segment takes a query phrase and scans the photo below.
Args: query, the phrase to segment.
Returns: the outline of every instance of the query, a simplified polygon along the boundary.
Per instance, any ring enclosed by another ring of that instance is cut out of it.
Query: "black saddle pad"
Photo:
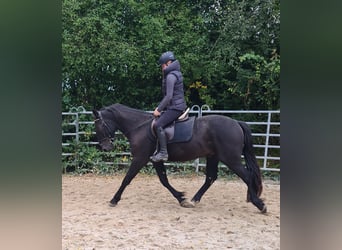
[[[170,143],[186,142],[192,139],[193,129],[195,118],[195,116],[190,117],[185,121],[179,121],[175,122],[174,129],[174,133],[173,138],[172,138],[167,142]]]

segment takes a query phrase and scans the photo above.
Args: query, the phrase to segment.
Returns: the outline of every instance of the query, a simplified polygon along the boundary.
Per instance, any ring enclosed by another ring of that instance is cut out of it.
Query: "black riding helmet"
[[[174,61],[176,60],[174,55],[173,52],[169,51],[168,51],[164,53],[160,56],[159,62],[158,60],[159,65],[165,64],[167,61],[172,60],[170,61]]]

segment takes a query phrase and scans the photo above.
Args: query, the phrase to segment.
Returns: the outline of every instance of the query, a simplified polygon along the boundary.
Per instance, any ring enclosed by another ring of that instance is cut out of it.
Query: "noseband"
[[[98,139],[99,143],[100,143],[105,140],[108,139],[112,142],[114,141],[114,135],[113,137],[110,131],[110,129],[106,122],[104,121],[100,112],[99,113],[99,118],[95,119],[94,122],[95,123],[99,121],[102,123],[105,129],[105,134],[104,132],[105,136],[101,139]]]

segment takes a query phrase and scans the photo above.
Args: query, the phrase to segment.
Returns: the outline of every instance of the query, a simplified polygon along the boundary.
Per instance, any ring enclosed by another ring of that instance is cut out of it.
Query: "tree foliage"
[[[280,2],[276,0],[242,0],[212,1],[198,0],[194,1],[116,0],[63,0],[62,8],[62,50],[63,54],[62,69],[62,89],[63,111],[73,106],[83,106],[88,109],[97,108],[119,102],[134,107],[145,109],[153,109],[161,99],[161,70],[156,64],[161,53],[167,50],[172,50],[180,61],[184,78],[186,97],[189,106],[196,104],[209,104],[211,108],[230,109],[279,109],[280,81],[280,43],[279,39],[280,19]]]

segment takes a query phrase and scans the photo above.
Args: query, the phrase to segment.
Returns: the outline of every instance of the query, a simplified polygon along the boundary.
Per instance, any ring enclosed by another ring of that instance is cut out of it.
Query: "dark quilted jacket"
[[[182,111],[186,109],[186,104],[184,96],[183,78],[182,74],[180,70],[180,64],[178,60],[172,62],[168,67],[164,69],[163,75],[162,86],[162,92],[164,97],[158,106],[158,111],[162,111],[166,109],[174,109]]]

